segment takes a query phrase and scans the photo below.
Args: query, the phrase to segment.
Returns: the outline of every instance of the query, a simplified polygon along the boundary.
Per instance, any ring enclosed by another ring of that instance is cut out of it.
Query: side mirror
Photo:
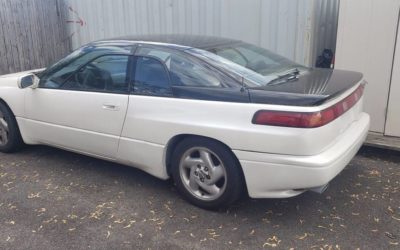
[[[18,82],[18,87],[22,89],[29,87],[33,89],[35,89],[39,87],[39,84],[40,80],[36,75],[32,74],[28,74],[28,75],[21,77]]]

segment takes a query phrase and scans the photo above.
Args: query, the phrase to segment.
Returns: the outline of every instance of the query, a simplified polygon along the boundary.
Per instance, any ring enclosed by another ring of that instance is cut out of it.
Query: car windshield
[[[275,80],[280,78],[288,72],[298,70],[301,72],[307,70],[307,68],[262,48],[249,44],[240,42],[240,43],[232,44],[209,49],[206,51],[198,49],[191,49],[187,51],[190,53],[199,56],[221,69],[223,69],[238,79],[242,76],[246,85],[250,87],[256,87],[265,86]]]

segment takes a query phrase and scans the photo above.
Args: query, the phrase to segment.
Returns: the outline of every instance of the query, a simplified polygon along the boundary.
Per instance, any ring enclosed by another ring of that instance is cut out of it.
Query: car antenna
[[[243,76],[241,76],[241,86],[242,84],[241,88],[241,92],[244,92],[245,90],[245,80]]]

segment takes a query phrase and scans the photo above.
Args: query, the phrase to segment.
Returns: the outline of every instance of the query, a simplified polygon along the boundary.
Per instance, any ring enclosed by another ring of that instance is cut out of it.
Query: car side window
[[[135,57],[133,77],[134,81],[133,85],[134,93],[139,94],[147,95],[166,96],[171,96],[172,92],[170,86],[170,81],[168,72],[165,66],[161,61],[156,58],[145,56],[138,56]]]
[[[171,80],[171,84],[175,86],[182,86],[205,87],[224,87],[223,82],[219,76],[213,72],[211,68],[207,65],[199,61],[194,60],[188,55],[171,50],[167,50],[149,47],[140,47],[136,53],[139,55],[156,57],[165,64],[169,72]]]
[[[64,83],[61,87],[61,89],[104,92],[117,93],[127,93],[129,88],[129,84],[127,72],[128,68],[129,56],[125,55],[104,55],[93,60],[81,68]]]
[[[96,57],[96,53],[89,49],[85,48],[81,49],[75,51],[51,67],[47,70],[45,75],[41,77],[39,87],[44,88],[49,88],[56,89],[60,87],[80,66],[88,62]]]

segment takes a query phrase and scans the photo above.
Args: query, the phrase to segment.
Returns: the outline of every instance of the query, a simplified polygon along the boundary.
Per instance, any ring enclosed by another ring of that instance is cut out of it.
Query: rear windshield
[[[254,87],[265,86],[271,81],[275,79],[285,72],[295,69],[302,71],[308,70],[307,68],[288,59],[271,52],[265,49],[249,44],[240,42],[242,43],[232,44],[210,48],[206,51],[198,49],[190,49],[188,52],[200,57],[220,68],[225,69],[230,72],[238,78],[243,77],[246,84],[250,87]]]
[[[258,73],[265,76],[268,75],[275,74],[278,72],[283,72],[295,68],[299,67],[300,65],[270,51],[256,46],[251,44],[243,43],[237,43],[235,44],[227,45],[209,49],[208,50],[213,53],[224,58],[229,60]]]

